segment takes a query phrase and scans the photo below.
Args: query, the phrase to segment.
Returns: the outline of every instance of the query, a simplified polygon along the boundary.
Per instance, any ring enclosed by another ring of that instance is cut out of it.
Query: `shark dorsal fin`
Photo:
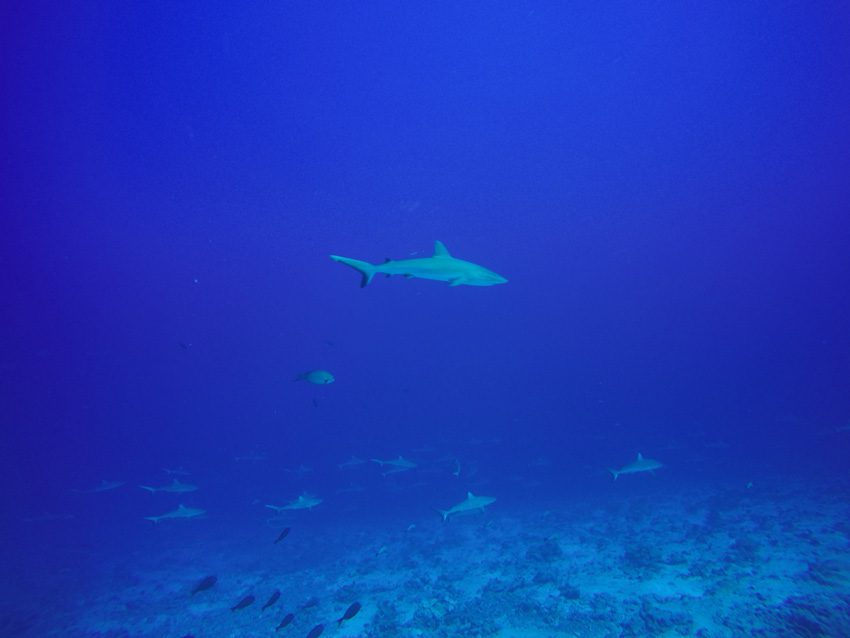
[[[638,453],[637,456],[637,460],[643,460],[643,457],[641,453]]]
[[[474,494],[470,491],[468,491],[467,495],[467,499],[472,499],[474,498]]]
[[[434,250],[434,257],[449,257],[451,256],[444,244],[440,241],[436,239]]]

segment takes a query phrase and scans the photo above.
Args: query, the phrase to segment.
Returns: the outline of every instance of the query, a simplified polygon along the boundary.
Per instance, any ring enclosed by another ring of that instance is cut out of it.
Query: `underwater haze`
[[[263,636],[416,637],[849,636],[850,618],[850,19],[841,2],[265,2],[25,3],[0,9],[3,171],[0,177],[0,433],[0,636],[114,638]]]

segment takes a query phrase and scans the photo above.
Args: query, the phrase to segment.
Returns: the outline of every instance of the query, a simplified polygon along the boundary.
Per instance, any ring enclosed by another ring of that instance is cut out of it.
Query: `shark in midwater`
[[[367,462],[353,455],[350,459],[339,464],[336,466],[341,470],[348,470],[353,469],[366,463]]]
[[[176,476],[187,476],[192,473],[181,466],[176,468],[162,468],[165,473],[169,475]]]
[[[383,473],[384,475],[402,472],[416,468],[417,464],[414,462],[404,458],[400,454],[397,459],[385,460],[371,458],[371,461],[378,464],[383,468],[385,465],[391,468]]]
[[[657,469],[662,468],[663,464],[657,460],[645,458],[641,453],[638,453],[636,459],[617,470],[609,469],[615,480],[622,474],[632,474],[646,472],[653,472]]]
[[[171,483],[166,485],[157,487],[141,485],[139,487],[152,493],[158,492],[181,493],[186,493],[196,491],[199,487],[196,485],[182,482],[177,479],[173,479]]]
[[[445,522],[449,516],[477,511],[483,512],[485,507],[491,504],[497,500],[493,497],[481,496],[477,496],[468,491],[466,499],[446,510],[439,510]]]
[[[145,520],[150,520],[157,524],[160,520],[173,519],[185,519],[194,518],[205,515],[206,511],[202,509],[187,507],[181,503],[177,509],[162,515],[145,517]]]
[[[73,492],[80,493],[96,493],[114,490],[124,485],[124,481],[114,481],[102,480],[97,486],[87,489],[74,489]]]
[[[278,512],[287,510],[310,509],[322,503],[322,499],[306,493],[300,496],[296,499],[285,505],[279,506],[268,504],[265,506]]]
[[[376,274],[383,274],[388,276],[399,275],[408,278],[419,278],[446,282],[453,286],[465,285],[476,286],[488,286],[506,283],[506,278],[480,265],[453,257],[439,239],[435,244],[434,254],[430,257],[395,260],[387,259],[383,264],[372,264],[368,262],[335,255],[330,255],[331,259],[349,266],[361,273],[361,287],[368,285]]]

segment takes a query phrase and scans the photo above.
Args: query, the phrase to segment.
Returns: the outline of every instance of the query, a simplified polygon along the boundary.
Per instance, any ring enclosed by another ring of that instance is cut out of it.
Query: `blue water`
[[[793,484],[817,494],[830,484],[842,508],[850,446],[850,26],[839,3],[362,3],[268,3],[255,6],[184,2],[6,7],[0,24],[2,99],[0,408],[3,590],[12,609],[38,606],[47,627],[53,603],[102,586],[95,573],[111,557],[216,542],[269,544],[266,503],[284,504],[307,490],[325,499],[308,518],[289,523],[321,538],[352,538],[346,530],[431,525],[469,490],[497,497],[487,516],[560,510],[581,499],[603,504],[664,494],[670,487],[700,489]],[[335,254],[371,261],[429,256],[440,239],[456,257],[480,264],[508,278],[508,284],[481,288],[382,276],[361,290],[357,273],[327,258]],[[363,459],[407,457],[420,465],[414,472],[384,477],[373,462],[355,473],[336,468],[353,454]],[[164,469],[183,466],[200,490],[185,496],[149,495],[135,485],[168,483]],[[151,525],[142,518],[168,511],[179,502],[208,510],[206,519]],[[665,464],[654,476],[609,476],[640,452]],[[313,368],[329,370],[336,382],[322,387],[293,378]],[[112,492],[79,494],[103,479],[126,483]],[[309,556],[288,563],[310,567]]]

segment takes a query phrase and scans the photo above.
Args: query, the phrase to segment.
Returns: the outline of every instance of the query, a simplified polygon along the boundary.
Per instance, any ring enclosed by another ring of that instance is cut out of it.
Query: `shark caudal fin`
[[[444,522],[448,520],[448,515],[449,517],[450,512],[445,510],[438,510],[440,509],[436,510],[440,513]]]
[[[140,488],[148,491],[152,493],[153,493],[159,490],[157,488],[143,485],[139,485]]]
[[[376,267],[368,262],[334,255],[330,255],[331,259],[337,262],[342,263],[360,272],[361,276],[361,282],[360,287],[362,288],[368,285],[372,279],[376,271]]]
[[[617,471],[612,469],[609,469],[609,471],[612,475],[615,481],[617,479],[620,473],[620,472]]]
[[[158,524],[158,523],[161,517],[157,516],[152,516],[143,518],[146,520],[152,521],[154,524]]]

